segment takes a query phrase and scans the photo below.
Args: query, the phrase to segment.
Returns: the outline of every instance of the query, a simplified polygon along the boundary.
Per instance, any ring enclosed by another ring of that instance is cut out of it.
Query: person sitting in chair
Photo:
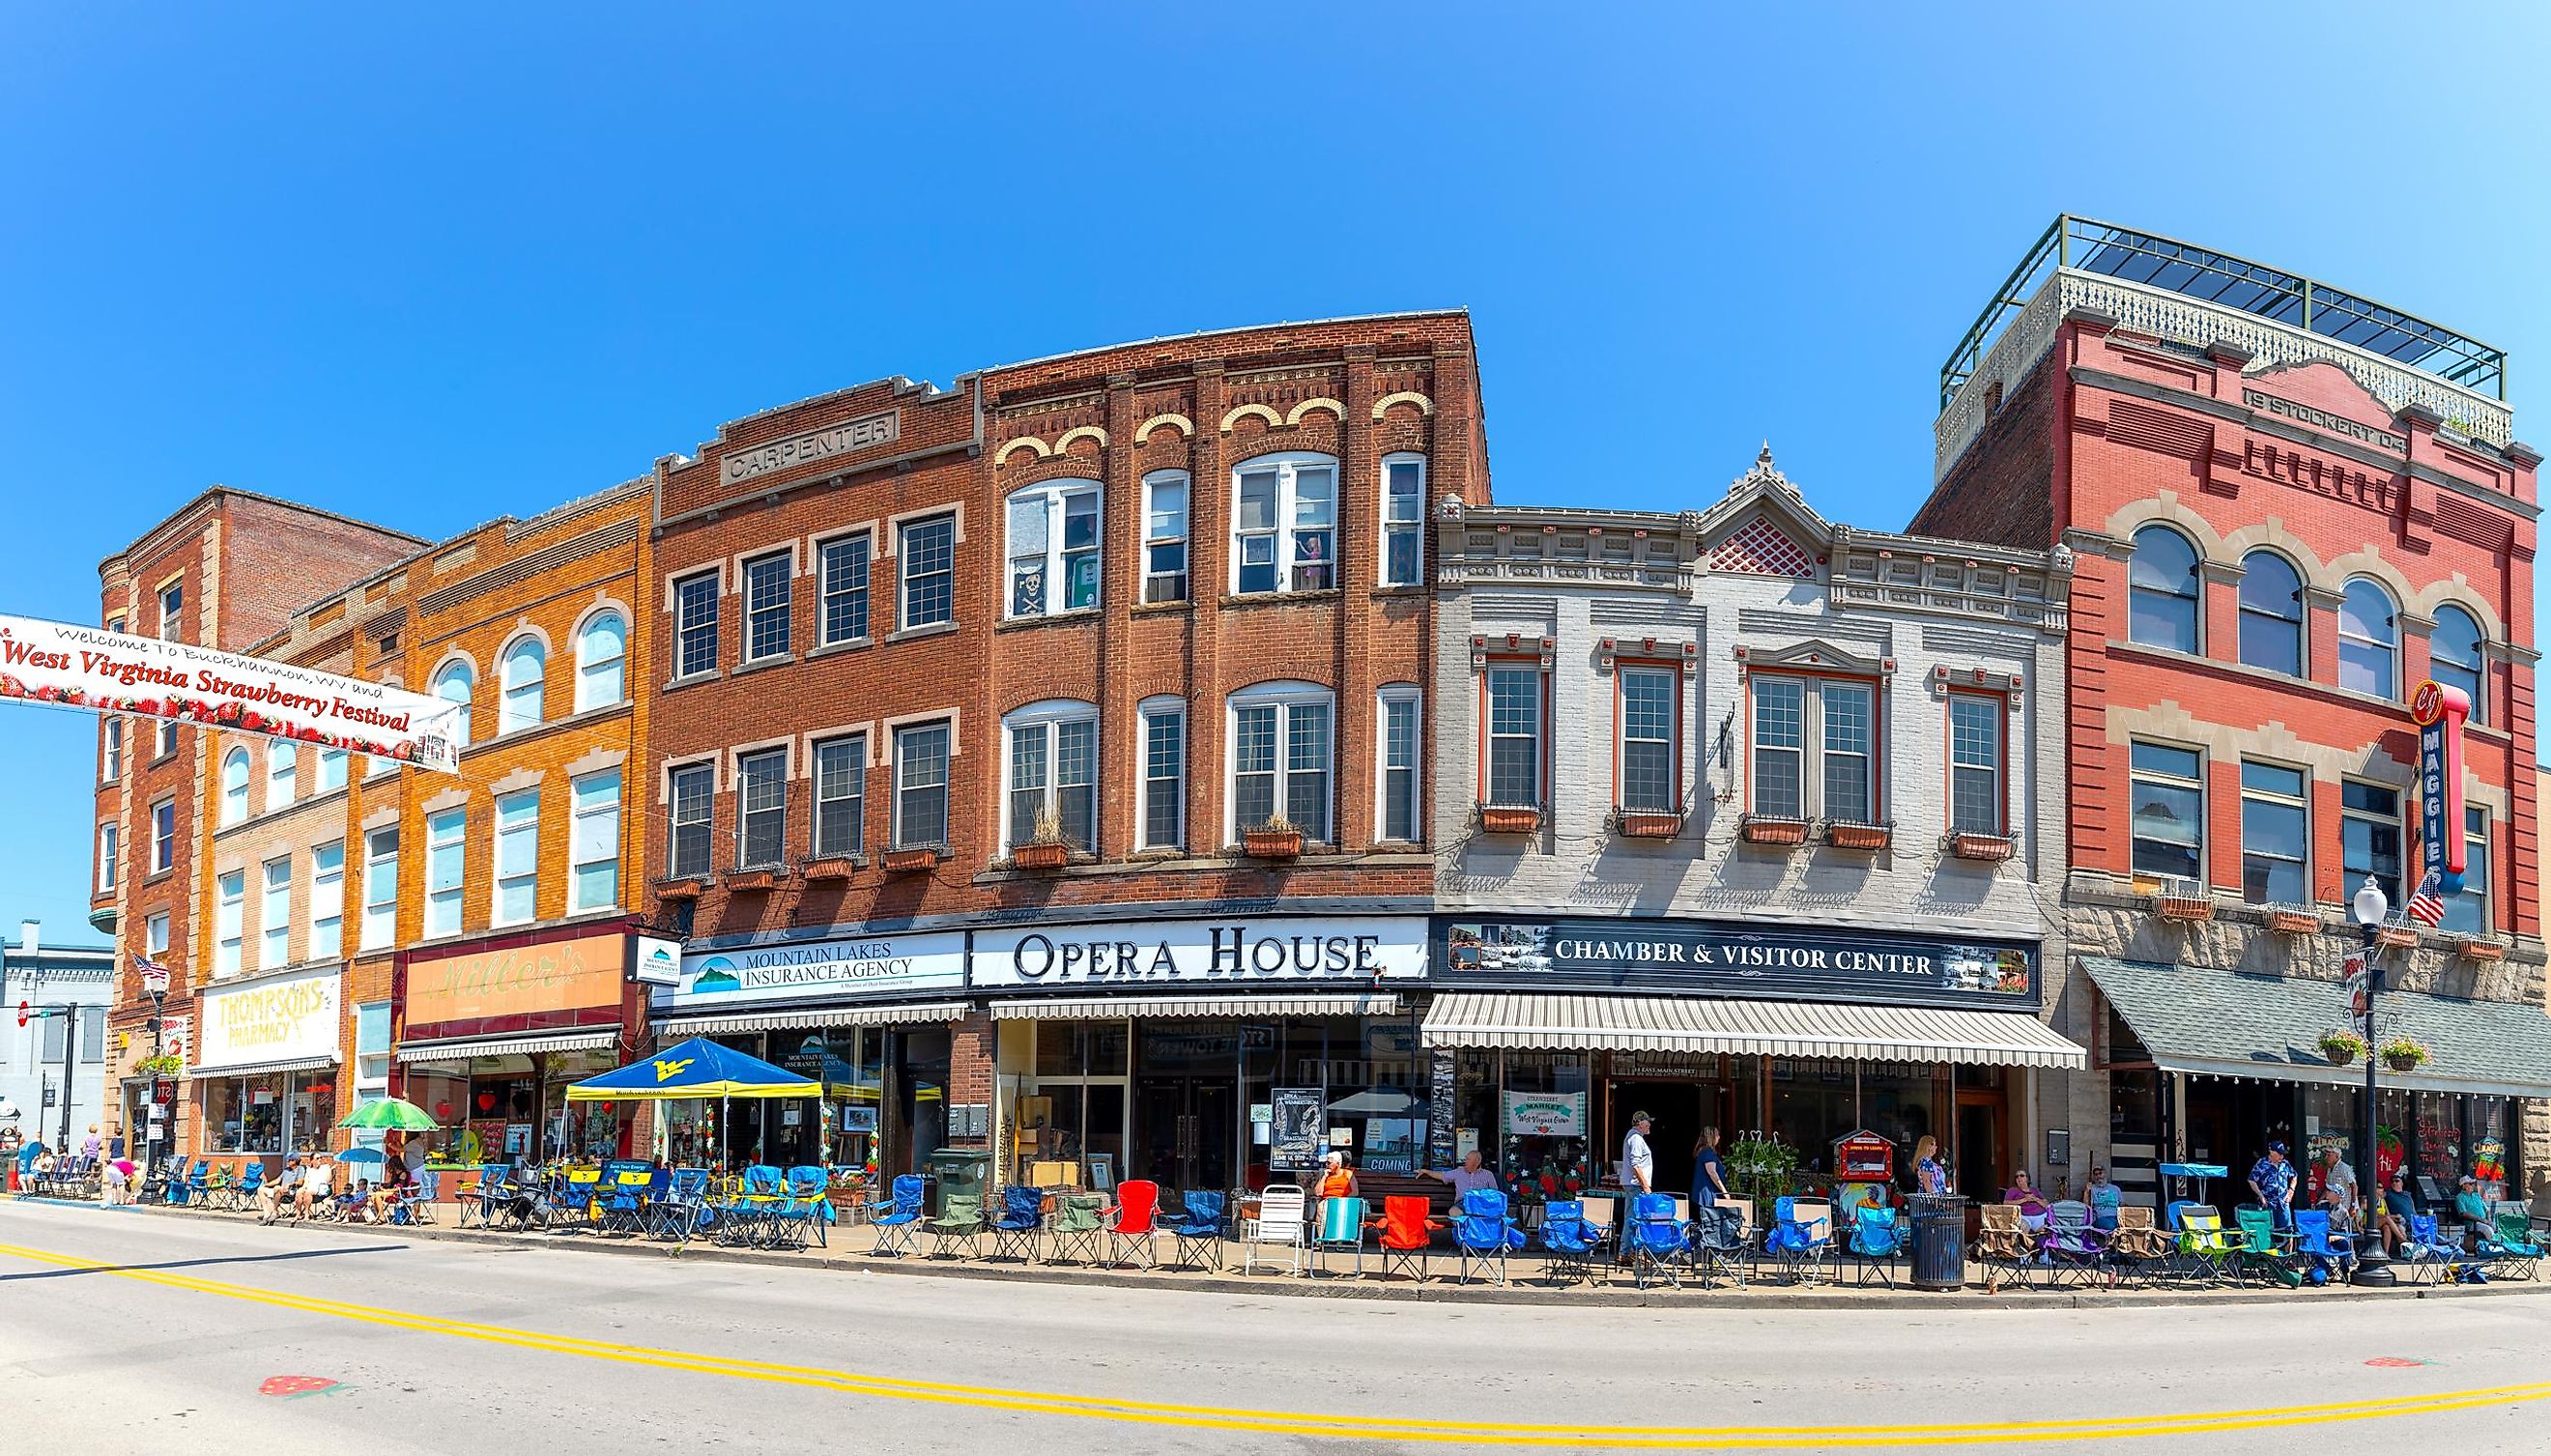
[[[297,1222],[310,1217],[320,1204],[330,1196],[332,1190],[332,1166],[321,1156],[314,1153],[304,1159],[300,1186],[294,1195],[294,1218]]]

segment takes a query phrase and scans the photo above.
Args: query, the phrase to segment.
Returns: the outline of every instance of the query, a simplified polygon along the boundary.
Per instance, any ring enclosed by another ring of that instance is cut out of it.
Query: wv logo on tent
[[[666,1060],[660,1059],[653,1063],[658,1082],[662,1084],[681,1075],[692,1065],[694,1059]]]

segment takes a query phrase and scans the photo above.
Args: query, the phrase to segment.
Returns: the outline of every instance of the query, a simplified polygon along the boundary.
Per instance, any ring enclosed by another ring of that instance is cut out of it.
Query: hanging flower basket
[[[2323,1033],[2317,1041],[2318,1048],[2332,1066],[2349,1065],[2363,1056],[2366,1050],[2366,1043],[2362,1037],[2351,1031],[2333,1031]]]
[[[2430,1060],[2431,1054],[2423,1045],[2406,1038],[2396,1038],[2382,1045],[2381,1055],[2386,1066],[2394,1072],[2402,1073],[2412,1072]]]

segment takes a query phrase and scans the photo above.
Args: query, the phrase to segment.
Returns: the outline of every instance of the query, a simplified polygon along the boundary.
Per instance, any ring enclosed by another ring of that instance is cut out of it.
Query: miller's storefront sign
[[[410,953],[405,970],[405,1038],[410,1040],[549,1028],[611,1024],[619,1019],[632,938],[617,930],[547,939],[515,941],[439,953]]]

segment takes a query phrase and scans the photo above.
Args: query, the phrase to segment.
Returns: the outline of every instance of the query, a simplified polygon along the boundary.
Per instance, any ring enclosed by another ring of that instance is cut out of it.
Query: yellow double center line
[[[1912,1446],[2037,1443],[2144,1438],[2441,1413],[2551,1399],[2551,1382],[2326,1404],[2037,1421],[1804,1425],[1653,1426],[1542,1424],[1499,1421],[1451,1421],[1171,1404],[914,1380],[623,1344],[456,1320],[242,1286],[0,1244],[2,1257],[402,1330],[638,1366],[904,1401],[1170,1427],[1360,1440],[1602,1449],[1795,1449],[1850,1444]]]

